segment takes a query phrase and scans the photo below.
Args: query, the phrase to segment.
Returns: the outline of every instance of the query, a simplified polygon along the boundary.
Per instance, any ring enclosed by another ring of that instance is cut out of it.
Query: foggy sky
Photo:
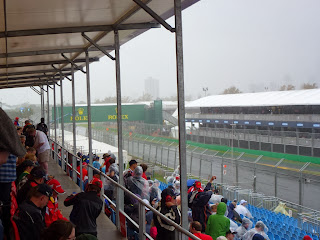
[[[184,70],[186,95],[191,95],[195,97],[204,96],[203,87],[209,87],[209,94],[219,94],[226,88],[234,85],[244,92],[271,90],[278,90],[282,84],[293,84],[299,88],[301,84],[307,82],[320,84],[320,0],[267,0],[263,1],[249,0],[202,0],[183,12]],[[141,96],[144,91],[144,79],[151,77],[160,80],[160,96],[169,96],[176,95],[175,48],[174,34],[162,28],[152,29],[132,40],[121,47],[121,67],[122,95],[134,98]],[[115,96],[115,81],[114,62],[104,56],[99,62],[90,65],[91,79],[91,95],[92,101],[110,96]],[[0,90],[0,101],[13,105],[27,102],[40,104],[40,97],[29,88]],[[76,77],[76,102],[86,101],[86,87],[84,74],[77,72]],[[71,85],[70,81],[64,81],[64,101],[71,103]],[[173,26],[173,18],[167,21]],[[59,104],[60,95],[57,95]]]

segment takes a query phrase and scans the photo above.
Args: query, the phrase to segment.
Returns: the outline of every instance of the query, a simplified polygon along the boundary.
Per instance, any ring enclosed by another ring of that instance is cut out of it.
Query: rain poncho
[[[155,198],[156,201],[160,201],[161,199],[161,192],[160,187],[159,189],[160,184],[159,180],[155,179],[151,187],[150,188],[150,200],[148,201],[152,202]]]
[[[119,174],[118,165],[114,163],[112,164],[111,164],[107,173],[107,175],[111,177],[114,181],[119,182]],[[104,185],[104,189],[107,190],[114,190],[114,186],[111,182],[111,181],[106,178],[105,177]]]
[[[282,202],[279,202],[279,205],[275,208],[274,212],[277,213],[281,213],[287,216],[289,216],[288,212],[285,210],[286,206],[286,204]]]
[[[244,206],[240,204],[235,208],[235,210],[239,215],[242,214],[242,215],[247,217],[249,218],[253,218],[249,210]]]
[[[238,227],[235,231],[237,232],[236,237],[235,239],[237,240],[241,240],[247,231],[251,229],[253,224],[248,218],[243,218],[242,221],[242,225]]]
[[[168,185],[168,186],[172,186],[173,185],[175,181],[175,177],[171,176],[169,176],[169,178],[168,176],[166,180]]]
[[[256,227],[250,230],[244,235],[242,239],[245,240],[252,240],[254,235],[258,233],[259,234],[263,236],[266,240],[270,240],[267,234],[268,230],[267,226],[261,221],[258,221],[255,226]],[[261,228],[262,230],[259,229]]]
[[[179,196],[180,194],[180,181],[176,181],[173,185],[174,189],[174,192],[176,196]]]
[[[209,201],[211,205],[212,204],[220,203],[222,198],[224,197],[221,195],[216,194],[212,194],[212,195]]]
[[[226,204],[222,202],[218,204],[217,210],[217,214],[213,215],[210,216],[208,220],[205,232],[209,235],[214,239],[215,239],[220,236],[226,236],[226,232],[230,229],[230,220],[226,217],[224,215],[227,208]]]
[[[139,196],[143,199],[145,199],[149,200],[149,185],[148,181],[143,178],[142,177],[143,170],[141,166],[139,166],[134,169],[133,176],[132,176],[128,178],[128,189],[133,193]]]

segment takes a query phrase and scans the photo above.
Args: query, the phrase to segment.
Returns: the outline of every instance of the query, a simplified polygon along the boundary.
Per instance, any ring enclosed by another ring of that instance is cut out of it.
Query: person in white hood
[[[235,210],[239,215],[241,214],[246,217],[251,218],[249,219],[253,218],[250,212],[245,206],[247,202],[248,201],[246,201],[243,199],[242,199],[235,209]]]
[[[243,236],[242,240],[252,240],[255,234],[257,234],[257,233],[263,236],[266,240],[270,240],[267,234],[268,230],[267,226],[261,221],[258,221],[255,226],[256,227],[250,230]]]

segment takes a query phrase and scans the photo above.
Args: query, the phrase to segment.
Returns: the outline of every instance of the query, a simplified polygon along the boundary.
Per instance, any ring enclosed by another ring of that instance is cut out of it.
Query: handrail
[[[88,164],[88,168],[89,167],[100,173],[103,177],[108,179],[113,185],[122,190],[126,193],[131,197],[138,201],[139,203],[145,207],[149,208],[153,213],[161,218],[171,225],[175,227],[175,230],[177,230],[181,233],[194,240],[202,240],[183,228],[179,225],[168,218],[162,214],[150,205],[143,202],[142,199],[137,196],[123,186],[116,182],[114,180],[98,169],[94,168],[91,164]],[[79,157],[70,152],[64,147],[59,143],[54,141],[55,140],[50,139],[50,140],[61,148],[69,153],[74,157],[79,158]],[[61,155],[61,161],[65,161],[69,166],[69,164]],[[124,213],[127,218],[128,216],[124,212],[125,211],[121,211],[121,213]],[[80,178],[80,182],[82,182],[83,181],[81,177]],[[136,225],[134,224],[135,226],[140,228],[138,224]],[[149,234],[143,233],[145,236]],[[71,166],[74,171],[74,166]],[[102,197],[106,198],[106,195]],[[134,222],[131,218],[130,219]],[[152,240],[151,236],[149,239],[151,238]],[[110,202],[109,200],[107,199]]]

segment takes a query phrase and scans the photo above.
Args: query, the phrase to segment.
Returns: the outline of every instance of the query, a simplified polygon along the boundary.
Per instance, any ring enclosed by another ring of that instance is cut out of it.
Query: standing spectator
[[[201,233],[202,227],[201,223],[197,222],[199,221],[193,221],[192,223],[191,221],[190,228],[190,232],[197,237],[203,240],[212,240],[212,237],[206,234],[203,234]],[[192,240],[190,237],[189,240]]]
[[[109,168],[109,172],[107,174],[111,179],[117,182],[119,182],[119,172],[118,167],[115,163],[115,161],[114,159],[110,159],[110,162],[111,164]],[[105,194],[109,199],[114,200],[114,188],[115,188],[111,181],[106,178],[105,177],[104,192]]]
[[[31,189],[29,195],[30,199],[26,201],[19,205],[19,210],[15,213],[14,218],[18,228],[20,237],[21,240],[39,240],[43,230],[45,229],[44,213],[43,208],[45,208],[52,194],[52,189],[46,184],[39,184],[39,185]]]
[[[195,221],[199,221],[201,223],[202,227],[202,232],[204,232],[206,227],[206,224],[210,215],[211,215],[211,211],[208,203],[210,199],[212,194],[211,187],[213,180],[217,178],[213,175],[210,180],[207,184],[205,188],[205,189],[202,190],[201,186],[201,182],[197,181],[195,184],[194,190],[188,194],[189,207],[191,207],[192,211],[193,220]]]
[[[41,240],[74,240],[75,238],[75,229],[74,225],[70,222],[65,220],[58,220],[54,222],[43,232]]]
[[[61,185],[59,181],[53,178],[46,183],[52,188],[52,198],[50,198],[50,200],[47,205],[47,208],[45,216],[45,222],[47,227],[48,227],[54,222],[58,220],[63,220],[68,221],[62,214],[58,207],[58,194],[64,194],[65,192]]]
[[[111,150],[108,150],[108,154],[111,155],[109,156],[115,160],[117,159],[115,155],[115,154],[112,153]]]
[[[266,240],[269,240],[269,238],[266,233],[267,233],[268,229],[265,224],[261,221],[258,221],[255,226],[256,227],[250,230],[243,236],[243,240],[252,240],[255,234],[259,234],[263,236]]]
[[[41,118],[41,119],[40,123],[37,124],[36,129],[37,130],[44,132],[47,136],[48,132],[48,128],[46,124],[44,122],[44,118]]]
[[[205,233],[209,235],[214,239],[215,239],[220,236],[226,236],[226,232],[229,231],[230,225],[230,220],[226,217],[224,216],[227,208],[226,204],[224,202],[220,202],[217,208],[217,212],[215,215],[211,215],[208,220]]]
[[[137,195],[142,199],[147,199],[148,201],[150,196],[149,193],[149,185],[148,181],[143,178],[142,175],[143,171],[141,166],[139,166],[134,169],[133,176],[129,177],[127,181],[128,186],[128,190]]]
[[[109,162],[111,158],[109,153],[104,153],[102,158],[104,159],[104,162],[100,168],[102,168],[104,165],[106,168],[105,172],[108,172],[110,164],[110,162]]]
[[[99,157],[97,156],[93,158],[93,167],[99,170],[101,168],[101,164],[99,162]]]
[[[32,129],[29,129],[29,135],[33,137],[34,137],[35,142],[33,147],[37,150],[38,156],[38,161],[40,165],[40,167],[41,165],[47,174],[48,172],[48,164],[50,153],[50,146],[46,135],[42,131],[36,130],[34,128],[30,128]]]
[[[99,197],[102,186],[101,180],[94,178],[88,185],[85,192],[82,192],[75,195],[71,195],[65,199],[64,204],[65,206],[69,206],[73,205],[72,211],[70,215],[70,221],[76,225],[76,236],[81,235],[79,234],[85,233],[97,236],[97,228],[96,219],[100,214],[102,209],[103,203]]]
[[[161,196],[161,200],[160,204],[157,209],[159,212],[167,217],[171,220],[180,225],[181,223],[181,215],[179,209],[177,208],[175,196],[173,191],[171,188],[167,188],[162,191]],[[169,224],[158,216],[154,215],[153,217],[154,223],[157,229],[157,235],[156,240],[174,240],[175,238],[175,227]]]
[[[82,162],[82,181],[86,181],[88,179],[88,175],[87,164],[86,162]],[[77,170],[80,174],[80,166],[81,162],[78,167],[77,165]],[[80,175],[78,174],[77,175],[77,176],[80,180]]]
[[[239,215],[241,214],[246,217],[251,218],[249,219],[253,218],[250,212],[245,206],[247,202],[246,200],[242,199],[235,209],[235,210]]]
[[[242,239],[243,237],[246,233],[246,232],[252,228],[252,224],[254,224],[247,218],[243,218],[242,221],[242,225],[240,226],[236,229],[237,235],[236,234],[237,239]]]
[[[145,164],[143,163],[139,165],[142,167],[143,171],[142,177],[146,180],[148,180],[147,177],[146,172],[148,168],[149,167]]]
[[[126,187],[127,188],[128,188],[127,181],[127,179],[133,175],[133,172],[134,170],[137,166],[137,161],[135,160],[130,160],[129,163],[129,168],[124,171],[123,173],[124,183]]]
[[[35,128],[34,125],[31,124],[30,120],[25,120],[25,124],[23,128],[23,134],[24,134],[29,130],[27,129]]]

